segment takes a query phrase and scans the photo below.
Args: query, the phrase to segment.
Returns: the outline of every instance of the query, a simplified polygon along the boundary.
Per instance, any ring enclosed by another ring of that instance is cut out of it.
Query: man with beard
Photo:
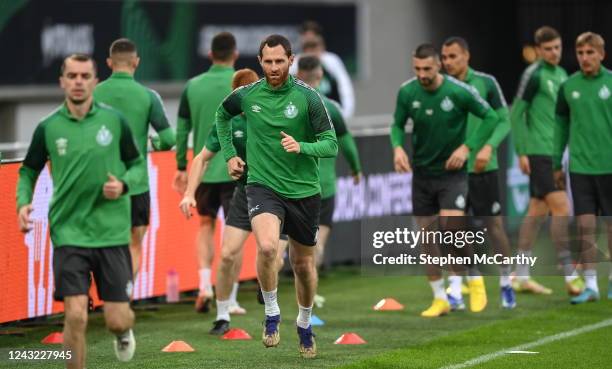
[[[262,338],[265,347],[276,347],[279,343],[280,310],[277,301],[277,252],[281,230],[290,237],[290,258],[294,273],[299,311],[296,324],[299,338],[299,351],[304,358],[316,357],[316,347],[310,322],[314,297],[317,285],[315,258],[320,207],[320,187],[318,169],[318,158],[335,156],[337,152],[337,142],[334,130],[320,95],[313,89],[289,74],[289,69],[294,59],[289,41],[282,35],[271,35],[261,42],[258,59],[265,75],[264,79],[236,90],[225,99],[217,111],[217,127],[220,144],[231,175],[242,173],[248,164],[247,193],[250,220],[257,244],[257,272],[265,304],[265,326]],[[241,113],[245,114],[247,122],[247,163],[238,157],[232,142],[231,118]]]
[[[91,272],[95,281],[99,296],[104,302],[104,315],[107,328],[116,336],[114,348],[117,358],[122,361],[130,361],[135,351],[135,341],[133,332],[134,316],[129,304],[132,287],[132,267],[129,249],[131,221],[129,189],[143,185],[145,180],[144,161],[137,148],[128,125],[119,113],[107,106],[94,101],[92,94],[97,82],[95,64],[89,55],[75,54],[64,59],[59,82],[65,93],[65,102],[38,125],[20,171],[17,189],[17,205],[21,232],[28,232],[31,228],[32,194],[39,174],[49,160],[54,186],[49,215],[51,239],[54,247],[53,266],[55,287],[54,299],[64,302],[64,347],[71,351],[72,358],[67,363],[67,368],[83,368],[85,364],[86,348],[85,336],[88,317],[88,295]]]
[[[394,151],[394,166],[396,171],[402,173],[414,171],[412,182],[413,213],[420,228],[427,228],[435,222],[439,216],[445,219],[456,216],[463,216],[465,212],[468,184],[466,165],[470,152],[479,150],[490,136],[498,120],[498,116],[482,98],[470,87],[452,77],[440,73],[441,66],[437,50],[431,44],[421,44],[415,51],[412,58],[413,68],[416,77],[404,83],[399,90],[391,133],[391,141]],[[437,317],[449,313],[450,307],[445,290],[441,271],[437,265],[427,265],[426,270],[434,296],[432,306],[420,314],[424,317]],[[412,167],[403,148],[405,134],[403,130],[409,117],[414,123],[412,138],[413,148]],[[478,278],[479,273],[473,266],[469,268],[469,274],[475,278],[471,280],[476,295],[486,296],[483,278]],[[481,126],[470,135],[466,136],[467,120],[470,113],[482,119]],[[487,299],[478,298],[481,302]]]

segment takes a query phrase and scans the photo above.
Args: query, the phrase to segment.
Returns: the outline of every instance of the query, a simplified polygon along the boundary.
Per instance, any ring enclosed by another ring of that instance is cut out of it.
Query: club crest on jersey
[[[598,96],[603,100],[607,100],[610,96],[610,91],[607,86],[604,85],[600,90],[599,89]]]
[[[421,106],[421,102],[419,101],[413,101],[412,104],[412,108],[415,109],[419,109]]]
[[[433,115],[433,109],[426,109],[426,114],[430,116]]]
[[[252,105],[251,108],[252,112],[258,113],[261,112],[261,107],[258,105]]]
[[[442,110],[446,112],[450,112],[454,107],[454,105],[452,101],[449,97],[445,97],[443,101],[441,102],[440,106]]]
[[[113,139],[112,133],[107,129],[105,125],[102,125],[96,136],[96,140],[99,145],[104,146],[108,146],[112,141],[112,137]]]
[[[298,108],[291,102],[289,102],[289,103],[284,110],[284,116],[290,119],[295,118],[298,114]]]
[[[62,156],[66,155],[68,140],[65,138],[60,138],[55,141],[57,150],[58,151],[58,155]]]
[[[234,132],[234,137],[239,138],[243,138],[244,136],[244,132],[240,130],[238,130]]]
[[[573,91],[571,94],[572,98],[575,99],[579,99],[580,97],[580,93],[577,91]]]

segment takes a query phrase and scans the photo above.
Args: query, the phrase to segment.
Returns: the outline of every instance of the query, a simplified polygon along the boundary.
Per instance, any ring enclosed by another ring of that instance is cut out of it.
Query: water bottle
[[[175,303],[179,301],[179,277],[177,271],[173,268],[168,271],[167,275],[166,284],[166,299],[167,303]]]

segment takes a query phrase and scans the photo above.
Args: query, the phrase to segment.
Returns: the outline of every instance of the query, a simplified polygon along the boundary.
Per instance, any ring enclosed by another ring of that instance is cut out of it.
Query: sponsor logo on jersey
[[[295,118],[298,114],[298,109],[292,102],[288,102],[290,103],[285,107],[284,113],[285,117],[289,118],[290,119]]]
[[[430,116],[433,115],[433,109],[426,109],[426,114]]]
[[[465,203],[465,199],[463,195],[459,195],[456,199],[455,201],[455,205],[460,209],[464,209],[466,204]]]
[[[65,138],[60,138],[55,141],[58,153],[58,155],[62,156],[66,155],[68,140]]]
[[[600,90],[599,89],[598,96],[603,100],[607,100],[610,96],[610,91],[607,86],[604,85]]]
[[[577,91],[573,91],[571,94],[572,98],[575,99],[579,99],[580,97],[580,93]]]
[[[421,102],[419,101],[413,101],[412,104],[412,108],[415,109],[419,109],[421,106]]]
[[[442,110],[446,112],[450,112],[454,107],[454,105],[452,101],[449,97],[445,97],[441,103],[440,106]]]
[[[102,125],[96,136],[96,140],[99,145],[102,146],[108,146],[112,141],[112,137],[113,139],[112,133],[107,129],[105,125]]]
[[[243,138],[244,136],[244,132],[240,130],[238,130],[234,132],[234,137],[239,138]]]
[[[251,108],[252,112],[258,113],[262,111],[261,110],[262,108],[258,105],[252,105]]]

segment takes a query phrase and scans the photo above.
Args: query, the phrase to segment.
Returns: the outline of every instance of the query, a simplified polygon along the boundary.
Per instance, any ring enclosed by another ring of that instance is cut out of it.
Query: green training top
[[[215,120],[215,112],[224,98],[232,92],[231,88],[234,69],[230,67],[213,64],[208,71],[189,80],[182,94],[179,105],[177,131],[177,147],[176,156],[178,170],[185,170],[187,166],[187,141],[190,132],[193,128],[193,145],[194,153],[199,153],[202,149]],[[202,181],[208,183],[220,183],[233,181],[228,172],[226,164],[221,156],[217,156],[210,161]]]
[[[246,162],[246,153],[247,131],[247,123],[243,113],[232,118],[231,121],[233,141],[232,141],[238,155],[242,160]],[[205,146],[210,152],[218,153],[221,149],[221,145],[218,138],[217,127],[215,122],[206,140]],[[246,185],[246,180],[248,173],[248,167],[246,167],[242,176],[238,181]]]
[[[398,93],[396,107],[394,115],[394,123],[391,128],[391,143],[394,148],[403,145],[405,136],[404,129],[407,119],[411,118],[414,123],[412,142],[414,151],[412,159],[412,163],[415,174],[430,176],[440,176],[447,172],[445,168],[446,161],[458,147],[464,144],[472,151],[477,151],[483,146],[494,130],[499,117],[472,87],[450,76],[444,75],[442,84],[434,91],[426,91],[415,77],[402,84]],[[466,136],[467,120],[469,112],[482,119],[482,123],[470,136]],[[461,169],[465,171],[466,165]]]
[[[157,92],[144,86],[136,81],[131,74],[123,72],[114,72],[108,79],[97,86],[94,92],[96,101],[109,105],[120,112],[126,119],[129,124],[138,147],[145,160],[146,180],[143,184],[130,189],[130,195],[141,194],[149,190],[147,155],[147,147],[149,124],[158,132],[160,140],[159,150],[169,150],[175,145],[175,135],[169,124],[161,98]]]
[[[271,86],[263,79],[237,89],[225,99],[217,111],[217,129],[225,161],[237,155],[232,140],[230,118],[244,112],[247,123],[247,162],[249,169],[247,183],[264,185],[284,197],[296,199],[308,197],[320,193],[318,158],[335,156],[337,152],[337,142],[335,132],[320,95],[313,89],[290,75],[287,81],[276,89]],[[281,131],[293,137],[300,145],[300,154],[286,152],[281,143],[282,138]]]
[[[552,65],[540,60],[530,65],[523,73],[515,100],[512,107],[511,114],[513,141],[518,155],[553,155],[553,132],[555,124],[555,106],[559,87],[567,78],[567,74],[562,67]]]
[[[496,127],[492,134],[485,143],[491,145],[493,149],[490,161],[485,168],[485,172],[498,169],[497,152],[498,147],[508,134],[510,130],[509,114],[507,104],[502,91],[496,79],[491,75],[477,71],[469,68],[464,82],[476,89],[478,93],[497,113],[499,117]],[[482,121],[482,119],[472,114],[468,114],[467,135],[468,137],[476,131]],[[473,174],[477,155],[479,150],[474,150],[470,152],[468,163],[468,171]]]
[[[554,160],[555,169],[560,169],[563,152],[569,140],[569,171],[574,173],[594,175],[607,174],[612,174],[612,72],[602,66],[596,76],[588,77],[580,71],[573,74],[566,82],[561,85],[556,109],[557,119],[554,138],[555,145]]]
[[[144,181],[144,160],[139,152],[127,122],[119,113],[108,106],[94,102],[91,109],[83,119],[79,121],[71,115],[67,107],[63,105],[42,121],[36,128],[27,154],[19,171],[19,179],[17,189],[17,209],[31,203],[35,184],[40,172],[48,160],[54,186],[52,198],[49,209],[49,215],[51,239],[54,246],[102,247],[126,245],[130,242],[131,217],[129,196],[122,196],[115,200],[107,200],[103,194],[103,187],[110,173],[125,183],[128,190],[141,185]]]
[[[334,101],[328,98],[323,96],[323,101],[333,124],[339,147],[350,166],[353,174],[361,172],[361,167],[357,148],[354,140],[347,128],[343,117],[341,111],[340,105]],[[330,158],[321,158],[319,164],[319,172],[321,188],[321,197],[324,199],[334,196],[336,192],[336,157]]]

